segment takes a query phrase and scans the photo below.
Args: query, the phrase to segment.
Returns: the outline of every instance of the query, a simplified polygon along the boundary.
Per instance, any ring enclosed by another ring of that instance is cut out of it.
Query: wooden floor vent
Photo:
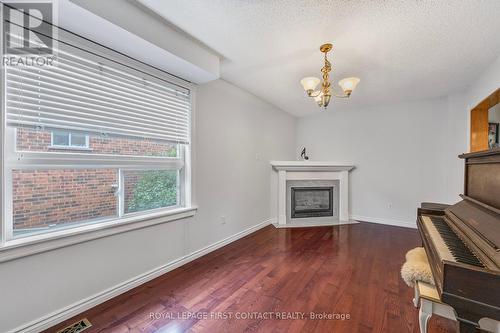
[[[87,318],[83,318],[83,319],[76,322],[56,332],[57,333],[78,333],[83,331],[92,326],[90,322]]]

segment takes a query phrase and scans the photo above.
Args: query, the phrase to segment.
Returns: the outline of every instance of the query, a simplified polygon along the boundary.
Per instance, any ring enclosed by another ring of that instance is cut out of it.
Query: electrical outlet
[[[255,156],[255,160],[260,161],[261,159],[261,154],[260,153],[256,153]]]
[[[390,201],[387,205],[388,210],[389,209],[392,209],[392,205],[393,205]]]
[[[222,225],[225,225],[227,222],[226,216],[222,215],[224,216],[221,216],[220,220]]]

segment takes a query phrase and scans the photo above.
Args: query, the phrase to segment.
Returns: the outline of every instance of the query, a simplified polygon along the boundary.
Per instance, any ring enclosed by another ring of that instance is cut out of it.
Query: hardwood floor
[[[84,333],[99,332],[345,332],[418,332],[418,311],[412,304],[413,291],[402,282],[399,272],[407,250],[420,245],[417,230],[366,223],[351,225],[311,228],[279,229],[269,226],[87,311],[48,330],[53,332],[83,317],[87,317],[94,326]],[[433,316],[430,321],[429,332],[455,332],[453,322]],[[309,312],[348,315],[350,319],[308,319]],[[272,312],[273,320],[260,317],[248,318],[244,316],[259,316],[253,312]],[[297,318],[276,319],[278,312],[281,317],[293,316]],[[218,315],[232,318],[210,318]],[[301,318],[301,313],[305,313],[306,318]],[[196,313],[199,317],[188,317]]]

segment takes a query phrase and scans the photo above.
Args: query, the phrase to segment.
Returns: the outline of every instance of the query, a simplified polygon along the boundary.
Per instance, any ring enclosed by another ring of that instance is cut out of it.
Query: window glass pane
[[[53,132],[53,145],[66,146],[67,146],[70,144],[69,139],[69,133],[59,132]]]
[[[175,170],[124,170],[124,212],[129,213],[142,211],[159,208],[175,206],[179,204],[178,199],[179,193],[178,182],[179,172]]]
[[[58,228],[98,222],[117,216],[117,199],[115,192],[117,181],[117,169],[53,169],[51,170],[13,170],[13,189],[12,193],[13,205],[13,233],[16,237],[51,231]]]
[[[72,133],[71,136],[71,146],[84,147],[86,147],[86,135],[82,134]]]
[[[144,138],[133,138],[103,135],[89,134],[89,140],[88,151],[78,151],[78,153],[123,155],[148,156],[178,157],[178,145],[173,143]],[[56,147],[51,147],[51,131],[41,129],[17,128],[17,135],[16,139],[17,145],[17,150],[30,151],[58,151]],[[79,133],[78,134],[72,133],[71,146],[86,147],[85,134]],[[69,134],[65,136],[61,135],[61,139],[57,142],[66,142],[57,144],[54,136],[54,144],[69,146]],[[71,149],[61,149],[62,152],[71,152]]]

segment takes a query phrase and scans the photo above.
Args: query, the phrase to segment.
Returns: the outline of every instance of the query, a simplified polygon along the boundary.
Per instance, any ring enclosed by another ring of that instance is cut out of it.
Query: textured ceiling
[[[350,1],[288,0],[138,0],[167,20],[222,55],[221,76],[226,80],[297,116],[318,113],[318,107],[305,95],[299,82],[302,77],[313,75],[319,77],[323,59],[318,47],[324,42],[333,42],[334,51],[330,58],[332,62],[334,86],[339,89],[337,81],[345,76],[358,76],[362,80],[349,101],[339,100],[332,102],[329,111],[349,106],[357,107],[440,96],[463,89],[500,55],[500,0],[494,0],[421,0]]]

